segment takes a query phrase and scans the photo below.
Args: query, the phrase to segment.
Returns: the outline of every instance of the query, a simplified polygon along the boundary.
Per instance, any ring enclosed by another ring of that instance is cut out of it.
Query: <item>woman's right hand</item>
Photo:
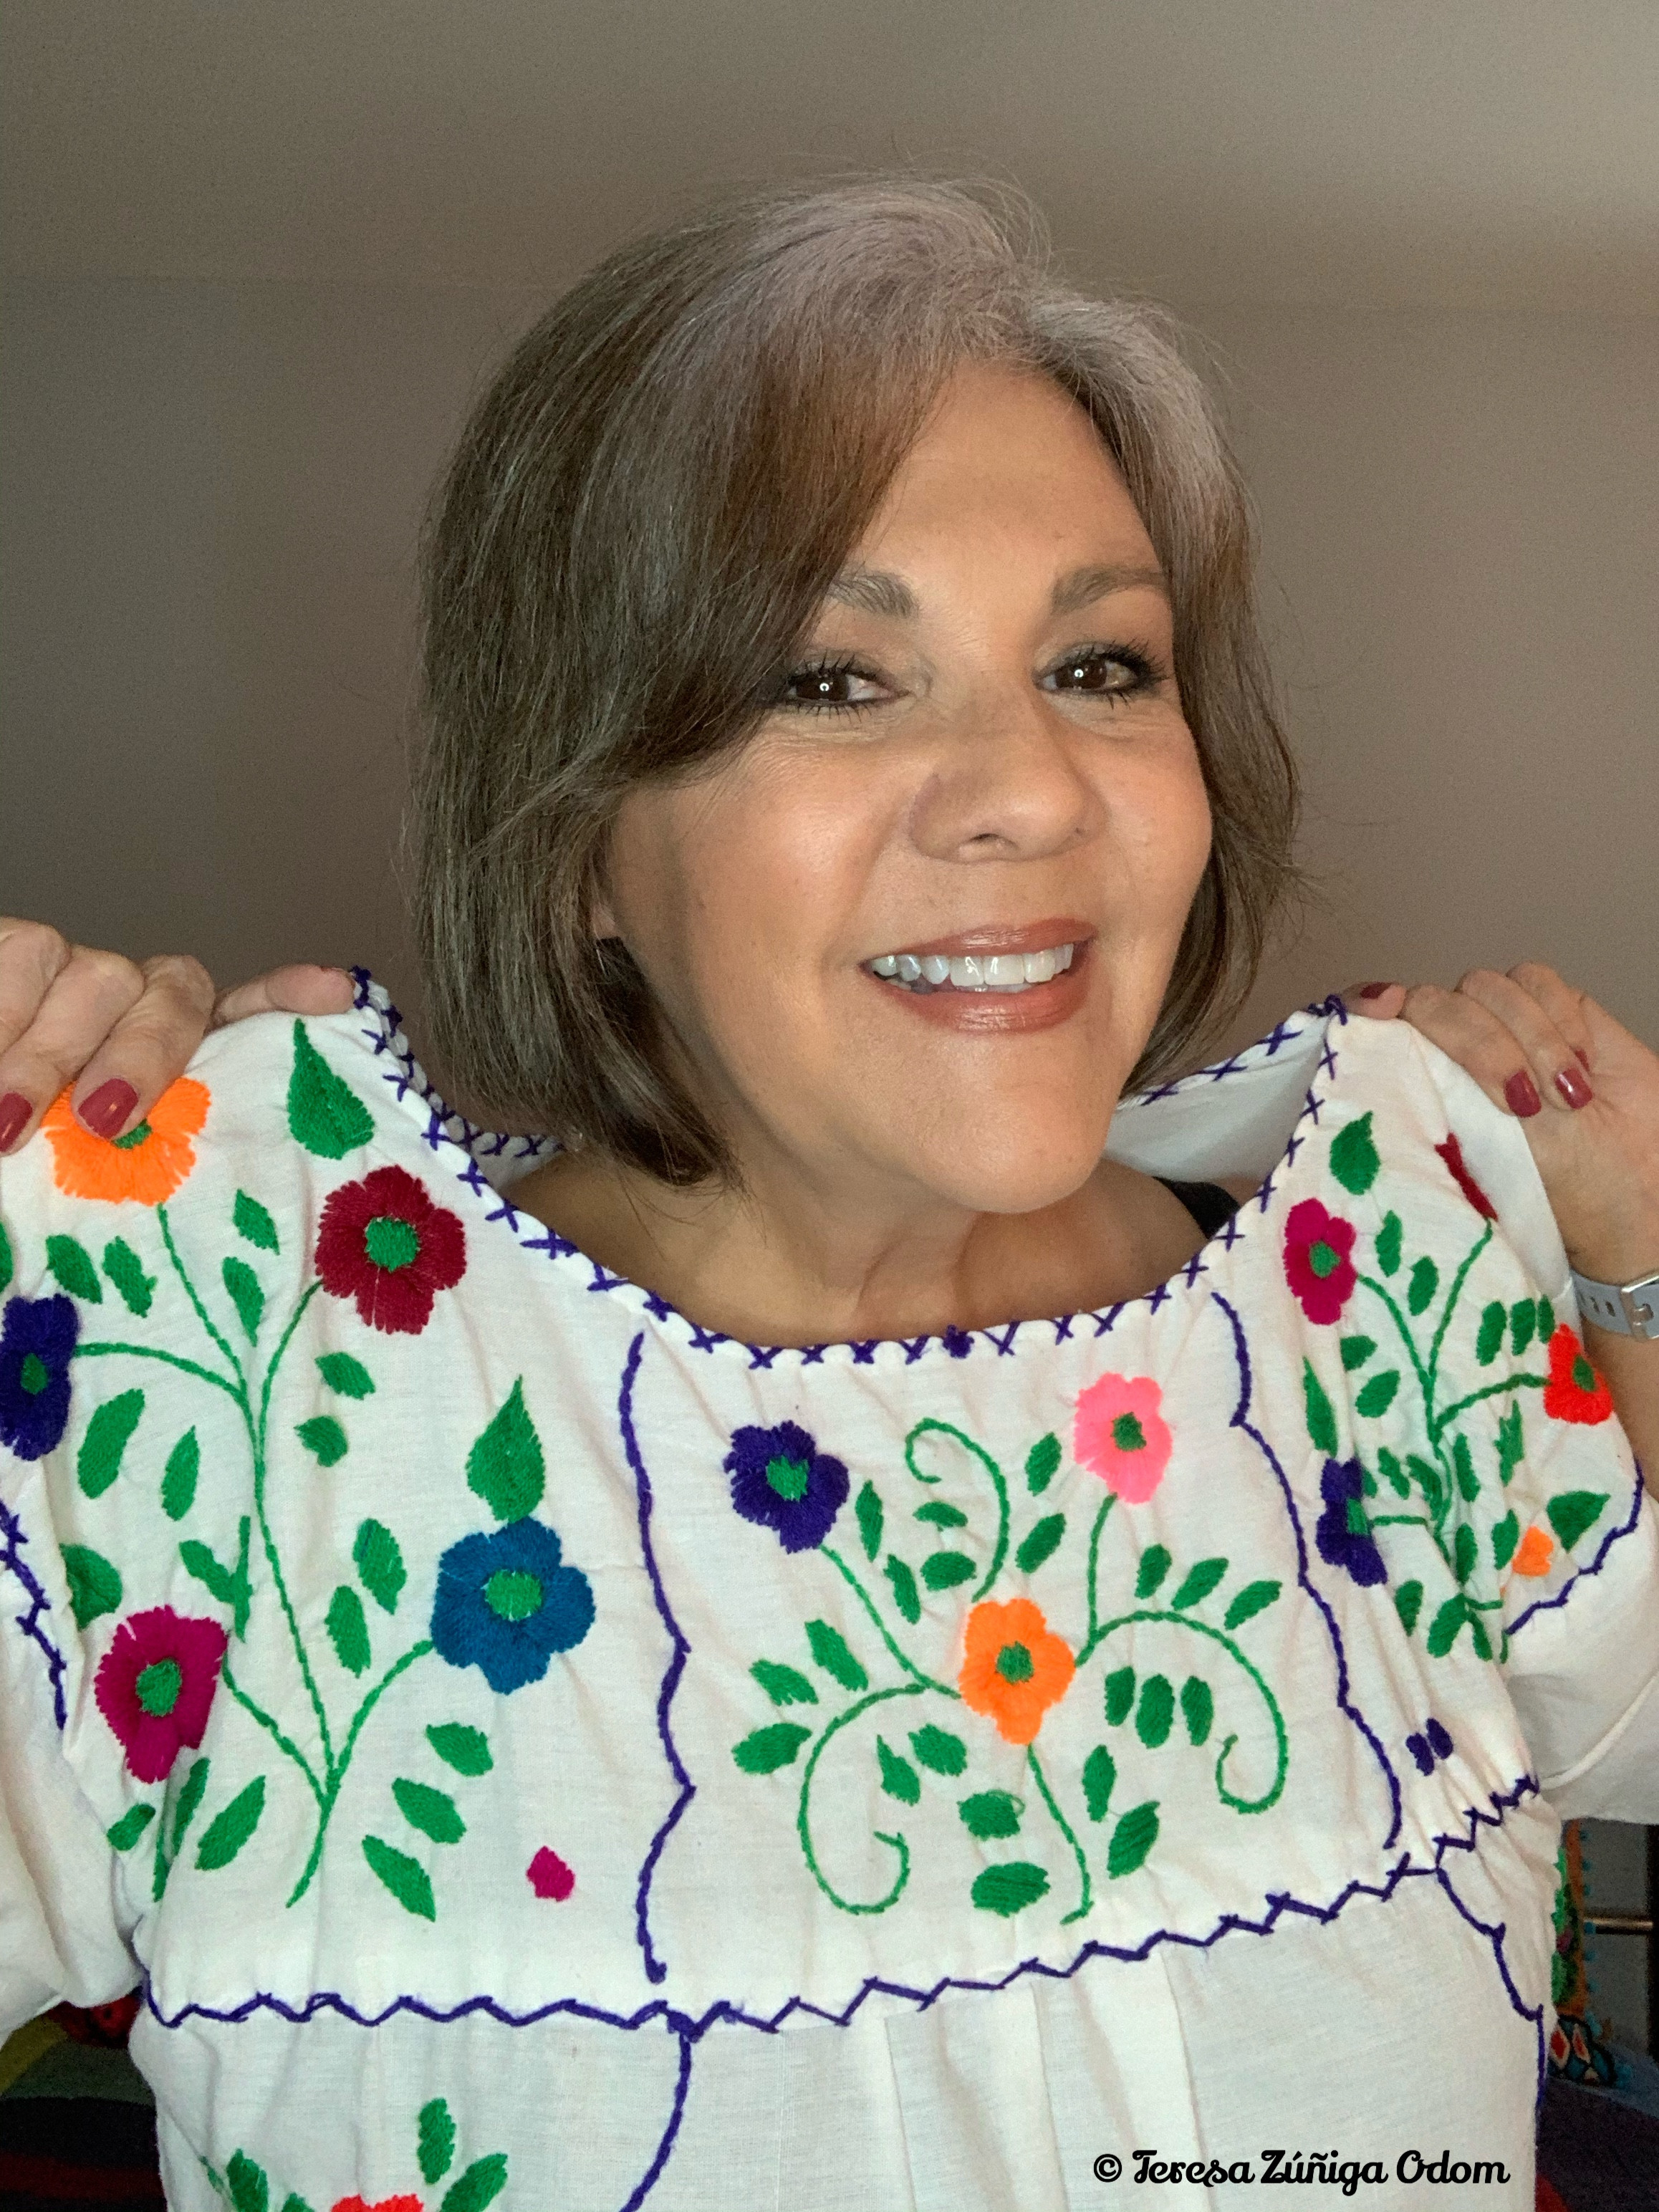
[[[190,956],[166,955],[136,963],[118,953],[72,945],[48,925],[0,916],[0,1155],[15,1151],[33,1134],[45,1109],[70,1084],[73,1110],[92,1133],[112,1140],[141,1121],[161,1094],[185,1069],[208,1031],[254,1012],[271,1011],[315,1017],[343,1012],[352,1004],[352,981],[343,969],[300,963],[278,969],[216,997],[207,969]]]

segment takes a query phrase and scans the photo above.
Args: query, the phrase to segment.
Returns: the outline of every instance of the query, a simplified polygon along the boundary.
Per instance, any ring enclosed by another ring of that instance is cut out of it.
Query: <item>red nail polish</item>
[[[15,1140],[28,1121],[33,1110],[29,1102],[21,1095],[14,1092],[0,1097],[0,1152],[8,1150]]]
[[[1505,1084],[1504,1095],[1513,1113],[1519,1118],[1531,1118],[1541,1110],[1541,1099],[1530,1075],[1522,1069],[1513,1074]]]
[[[120,1079],[112,1079],[100,1086],[78,1108],[78,1118],[94,1135],[112,1139],[131,1113],[138,1097],[133,1086]]]
[[[1588,1055],[1579,1048],[1574,1048],[1575,1056],[1588,1073],[1590,1068],[1591,1064]]]
[[[1556,1087],[1571,1108],[1578,1110],[1591,1102],[1594,1095],[1590,1086],[1576,1067],[1566,1067],[1559,1072],[1554,1079]]]
[[[1389,981],[1374,981],[1366,984],[1361,988],[1358,995],[1363,999],[1369,1000],[1377,999],[1395,986]]]

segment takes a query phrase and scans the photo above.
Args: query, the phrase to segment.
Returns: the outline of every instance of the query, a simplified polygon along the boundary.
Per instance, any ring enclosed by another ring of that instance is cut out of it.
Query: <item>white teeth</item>
[[[896,955],[884,955],[878,957],[872,962],[871,966],[875,974],[884,978],[891,978],[898,973],[898,960]]]
[[[1072,964],[1074,952],[1074,945],[1069,943],[1058,947],[1056,954],[1056,972],[1063,972],[1068,969]]]
[[[1025,960],[1022,954],[989,956],[982,961],[984,981],[988,987],[999,989],[1023,989],[1026,985]]]
[[[1054,949],[1024,956],[1024,980],[1029,983],[1047,982],[1057,972],[1058,955]]]
[[[921,963],[918,957],[909,953],[901,953],[897,957],[897,972],[899,980],[908,983],[920,980],[922,974]]]
[[[937,987],[950,981],[951,962],[947,957],[933,954],[922,957],[921,964],[922,975],[928,983]]]
[[[948,957],[939,954],[919,956],[907,952],[878,956],[868,963],[872,974],[909,988],[923,985],[937,989],[948,983],[957,990],[1016,992],[1051,981],[1073,965],[1075,945],[1067,944],[1029,953],[963,955]]]
[[[981,962],[977,957],[971,956],[951,957],[950,963],[951,981],[957,989],[982,988],[984,980]]]

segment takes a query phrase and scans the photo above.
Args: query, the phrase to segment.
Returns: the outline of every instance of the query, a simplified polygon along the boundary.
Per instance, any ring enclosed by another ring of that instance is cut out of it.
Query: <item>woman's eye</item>
[[[844,662],[815,664],[791,672],[780,689],[779,703],[784,707],[823,711],[850,708],[867,704],[880,696],[880,687],[854,664]]]
[[[1044,679],[1045,686],[1064,692],[1088,696],[1130,696],[1154,687],[1158,674],[1146,653],[1124,647],[1099,647],[1067,655]]]

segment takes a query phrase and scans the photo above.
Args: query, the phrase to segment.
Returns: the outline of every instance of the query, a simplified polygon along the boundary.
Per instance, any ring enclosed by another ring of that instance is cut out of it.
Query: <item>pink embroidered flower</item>
[[[1286,1218],[1284,1257],[1286,1279],[1310,1322],[1329,1324],[1337,1321],[1357,1285],[1357,1272],[1350,1258],[1357,1233],[1353,1224],[1330,1213],[1318,1200],[1308,1199],[1292,1206]]]
[[[164,1606],[136,1613],[122,1624],[96,1674],[95,1696],[98,1705],[123,1746],[129,1771],[141,1782],[160,1782],[168,1777],[181,1745],[197,1748],[202,1741],[227,1642],[223,1629],[212,1620],[181,1616]]]
[[[526,1871],[531,1886],[537,1898],[558,1902],[565,1901],[573,1893],[575,1884],[574,1871],[550,1847],[543,1846],[534,1856]]]
[[[1445,1142],[1434,1147],[1465,1196],[1482,1217],[1492,1221],[1497,1218],[1496,1209],[1468,1171],[1462,1157],[1459,1139],[1453,1133]]]
[[[1162,1480],[1172,1448],[1171,1432],[1161,1415],[1161,1389],[1155,1379],[1107,1374],[1080,1391],[1074,1404],[1073,1455],[1129,1504],[1148,1501]]]

